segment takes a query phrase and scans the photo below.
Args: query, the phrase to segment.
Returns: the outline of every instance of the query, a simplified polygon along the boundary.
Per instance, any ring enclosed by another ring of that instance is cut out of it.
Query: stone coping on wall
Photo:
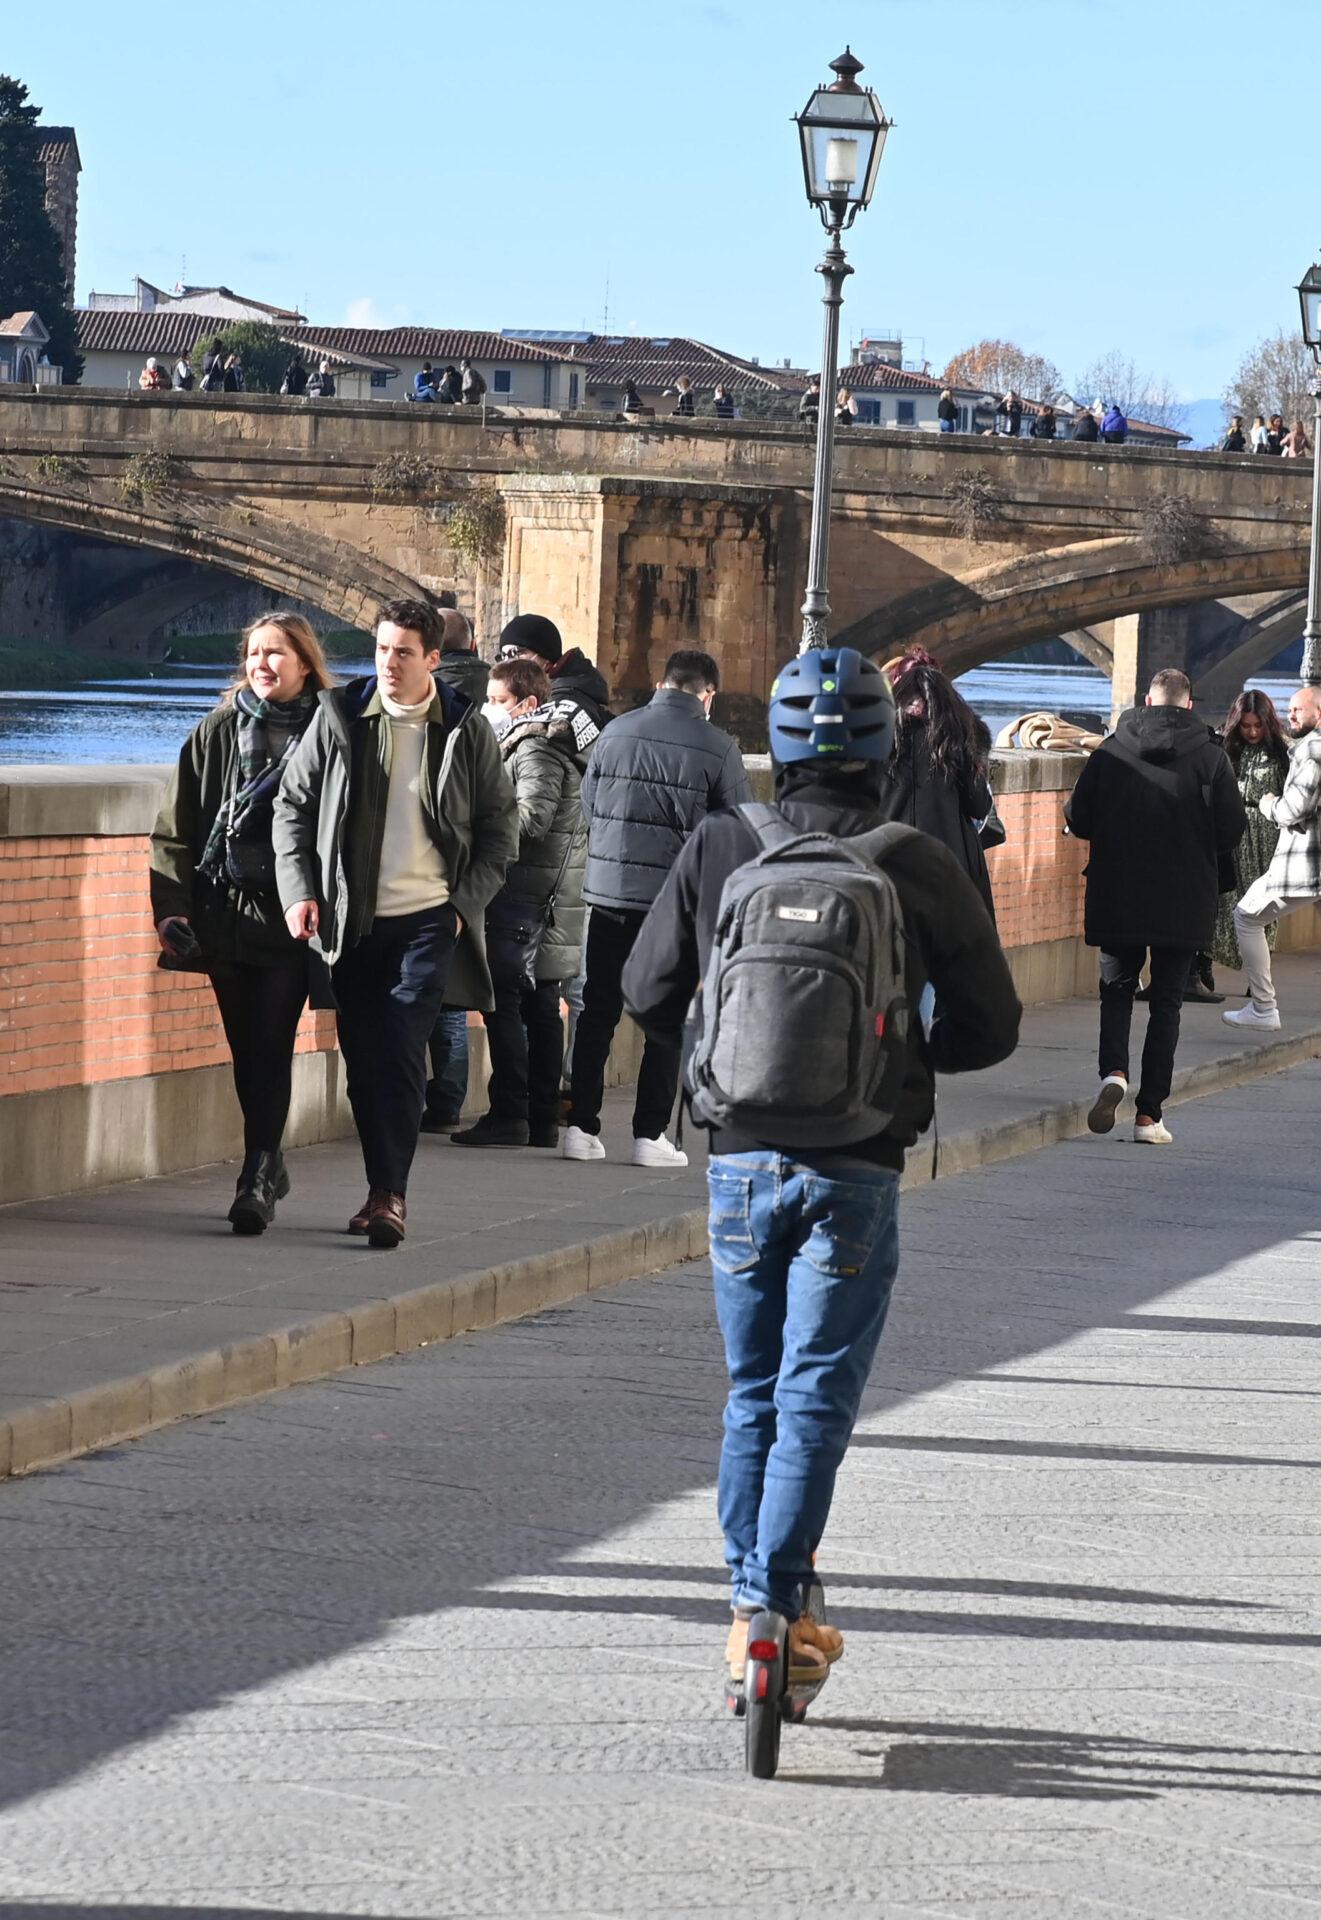
[[[149,834],[153,828],[169,767],[158,765],[67,766],[34,764],[0,767],[0,838],[87,837]],[[998,751],[992,755],[992,784],[996,794],[1071,791],[1085,755]],[[769,777],[770,763],[768,755],[747,755],[744,762],[759,785]]]

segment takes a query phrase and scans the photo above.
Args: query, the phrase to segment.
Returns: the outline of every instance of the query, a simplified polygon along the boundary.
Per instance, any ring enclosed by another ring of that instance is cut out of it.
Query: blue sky
[[[126,289],[135,270],[160,281],[220,282],[331,321],[602,328],[618,331],[690,334],[740,352],[808,364],[818,352],[820,227],[804,201],[792,116],[848,39],[894,122],[873,206],[853,230],[844,332],[902,328],[909,355],[941,367],[952,352],[982,336],[1006,336],[1052,357],[1070,383],[1093,358],[1117,347],[1191,398],[1219,394],[1245,347],[1298,317],[1293,285],[1321,248],[1310,91],[1321,60],[1321,6],[1310,0],[953,0],[758,0],[468,5],[407,0],[275,6],[240,0],[165,9],[67,0],[52,28],[35,9],[7,8],[0,67],[25,80],[48,121],[77,125],[83,162],[77,291]]]

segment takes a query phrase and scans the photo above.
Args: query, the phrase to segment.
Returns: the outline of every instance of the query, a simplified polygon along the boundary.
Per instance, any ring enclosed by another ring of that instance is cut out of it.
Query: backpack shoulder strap
[[[756,835],[763,851],[768,851],[802,837],[787,821],[778,808],[770,804],[758,802],[741,803],[736,810],[740,816]]]

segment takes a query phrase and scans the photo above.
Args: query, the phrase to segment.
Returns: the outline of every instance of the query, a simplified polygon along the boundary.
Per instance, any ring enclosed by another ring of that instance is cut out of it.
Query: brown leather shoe
[[[397,1247],[405,1237],[405,1223],[406,1209],[404,1195],[384,1189],[373,1189],[370,1195],[367,1234],[369,1243],[373,1248],[391,1250]]]
[[[358,1235],[367,1235],[374,1191],[369,1189],[368,1195],[361,1207],[352,1217],[349,1222],[346,1230],[349,1234]]]

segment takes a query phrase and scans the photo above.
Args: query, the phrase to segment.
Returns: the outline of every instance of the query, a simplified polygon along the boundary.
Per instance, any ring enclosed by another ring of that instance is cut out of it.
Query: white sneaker
[[[631,1157],[632,1165],[641,1167],[678,1169],[688,1166],[688,1156],[672,1144],[665,1135],[653,1139],[642,1137],[634,1139]]]
[[[565,1131],[561,1143],[561,1157],[583,1162],[602,1160],[606,1157],[603,1143],[598,1136],[590,1134],[575,1126],[568,1126]]]
[[[1221,1018],[1228,1024],[1266,1031],[1279,1030],[1281,1023],[1277,1008],[1260,1009],[1250,999],[1241,1009],[1224,1011]]]
[[[1134,1143],[1166,1145],[1173,1143],[1173,1136],[1160,1120],[1149,1124],[1134,1124]]]

